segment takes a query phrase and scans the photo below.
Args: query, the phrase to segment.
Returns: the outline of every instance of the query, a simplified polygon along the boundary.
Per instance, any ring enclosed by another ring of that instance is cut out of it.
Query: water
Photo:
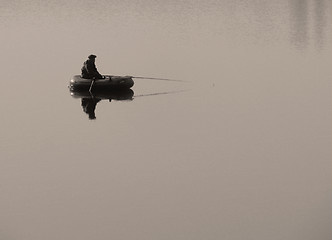
[[[332,44],[331,23],[332,5],[330,1],[285,0],[277,1],[258,0],[158,1],[39,1],[1,0],[0,7],[2,85],[0,93],[4,103],[1,107],[0,239],[12,240],[71,239],[256,239],[306,239],[331,239],[331,173],[332,113],[330,105],[332,100],[331,69]],[[104,74],[143,76],[186,80],[191,82],[185,83],[136,79],[133,89],[135,95],[132,101],[100,101],[96,108],[96,120],[91,121],[82,109],[80,99],[71,97],[67,88],[71,75],[79,74],[82,63],[90,53],[97,54],[96,63],[99,71]]]

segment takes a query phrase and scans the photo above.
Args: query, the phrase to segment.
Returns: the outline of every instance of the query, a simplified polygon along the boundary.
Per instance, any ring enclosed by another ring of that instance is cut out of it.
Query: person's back
[[[88,55],[88,60],[86,60],[83,64],[83,66],[81,70],[81,76],[82,78],[91,79],[100,79],[104,77],[98,72],[98,71],[95,64],[95,60],[96,56],[94,55],[90,55],[89,57]]]

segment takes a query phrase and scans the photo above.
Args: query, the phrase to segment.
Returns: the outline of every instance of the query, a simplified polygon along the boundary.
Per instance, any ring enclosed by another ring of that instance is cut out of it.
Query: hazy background
[[[1,99],[0,178],[0,240],[102,240],[106,239],[223,240],[330,240],[332,236],[332,108],[331,60],[332,54],[332,2],[328,0],[177,0],[104,1],[60,0],[0,0]],[[134,88],[135,96],[177,91],[178,93],[138,97],[126,102],[100,101],[96,109],[97,120],[90,121],[82,109],[80,100],[70,96],[67,86],[71,76],[80,73],[80,69],[89,54],[97,54],[96,63],[99,71],[104,74],[144,76],[181,79],[191,81],[187,83],[166,82],[136,79]]]

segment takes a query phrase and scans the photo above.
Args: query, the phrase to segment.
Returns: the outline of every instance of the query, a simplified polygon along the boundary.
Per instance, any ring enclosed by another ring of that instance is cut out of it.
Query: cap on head
[[[91,54],[93,55],[89,55],[88,57],[89,59],[93,59],[97,57],[98,56]]]

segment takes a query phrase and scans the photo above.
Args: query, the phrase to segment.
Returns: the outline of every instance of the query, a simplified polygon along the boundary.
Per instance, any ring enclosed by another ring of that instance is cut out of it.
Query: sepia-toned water
[[[328,0],[167,0],[111,1],[101,0],[0,0],[1,105],[0,166],[0,240],[104,240],[108,239],[163,240],[331,240],[332,202],[332,2]],[[185,80],[181,82],[135,79],[133,100],[120,101],[104,99],[98,102],[95,111],[96,119],[91,121],[81,106],[81,99],[72,97],[67,86],[71,77],[80,73],[81,66],[89,54],[95,54],[98,70],[103,74],[139,76]]]

